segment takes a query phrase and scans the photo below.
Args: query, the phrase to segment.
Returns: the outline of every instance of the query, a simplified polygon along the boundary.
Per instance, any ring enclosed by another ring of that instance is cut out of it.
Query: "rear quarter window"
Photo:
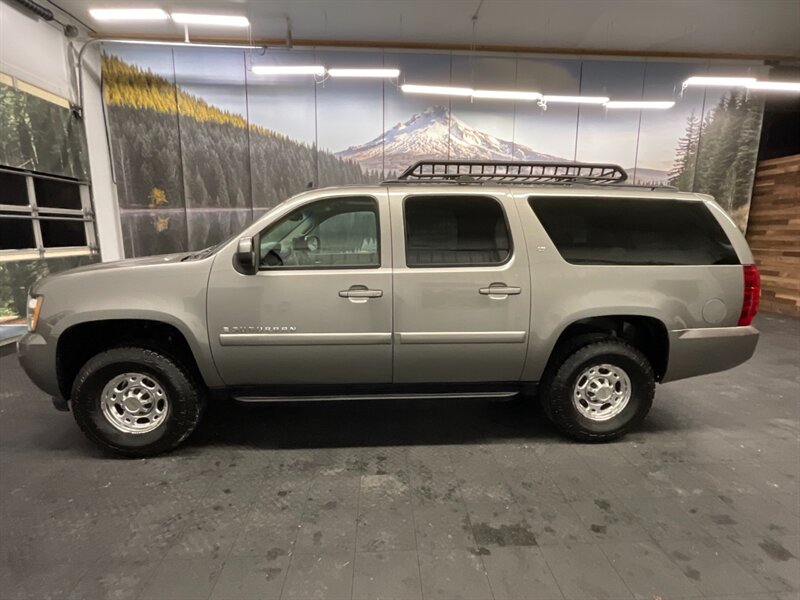
[[[529,197],[529,204],[563,258],[573,264],[656,265],[724,265],[739,264],[738,258],[729,240],[719,224],[704,203],[695,201],[589,197]]]

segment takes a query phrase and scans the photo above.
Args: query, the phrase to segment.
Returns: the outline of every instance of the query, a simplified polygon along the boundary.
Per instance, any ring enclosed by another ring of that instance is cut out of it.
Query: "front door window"
[[[290,213],[263,231],[259,240],[260,269],[270,269],[380,268],[378,221],[378,209],[375,199],[368,197],[344,197],[326,199],[303,206]]]

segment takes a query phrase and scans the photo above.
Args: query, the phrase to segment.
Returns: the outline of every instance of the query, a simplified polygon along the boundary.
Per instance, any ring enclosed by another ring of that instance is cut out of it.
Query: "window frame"
[[[404,197],[402,203],[402,213],[403,241],[404,247],[403,258],[405,267],[411,269],[433,269],[456,268],[462,269],[477,268],[487,269],[504,267],[511,261],[515,253],[514,239],[505,205],[498,197],[488,194],[467,194],[447,193],[443,194],[431,193],[423,193],[419,194],[409,194]],[[508,254],[502,262],[482,263],[450,263],[419,265],[408,265],[408,238],[407,215],[407,201],[416,198],[475,198],[493,201],[499,205],[508,236],[509,242]]]
[[[24,260],[46,259],[73,256],[95,255],[99,252],[95,227],[95,213],[93,207],[89,183],[87,181],[0,166],[0,172],[25,179],[28,205],[13,205],[0,203],[0,218],[4,219],[26,221],[32,226],[35,246],[30,248],[12,249],[0,249],[0,263]],[[81,204],[81,209],[55,208],[40,207],[37,201],[35,179],[47,179],[70,185],[78,185]],[[86,244],[77,246],[44,246],[41,225],[43,220],[52,221],[82,222],[84,226]]]
[[[257,272],[270,272],[277,273],[289,271],[330,271],[353,270],[379,270],[383,267],[382,254],[382,234],[380,218],[380,203],[377,197],[369,194],[356,194],[352,195],[328,196],[315,199],[295,207],[265,226],[254,236],[256,256]],[[376,238],[376,247],[377,265],[308,265],[286,266],[261,266],[261,238],[267,230],[281,222],[285,218],[297,211],[322,202],[338,200],[343,199],[358,199],[371,201],[375,208]]]
[[[677,198],[649,198],[638,196],[593,196],[589,194],[560,196],[551,194],[533,194],[526,197],[526,203],[529,209],[540,225],[543,231],[561,259],[566,263],[572,266],[579,267],[688,267],[730,266],[741,265],[741,260],[727,233],[702,200],[688,200]],[[724,239],[731,245],[732,258],[735,262],[713,263],[688,263],[606,262],[602,260],[578,261],[567,257],[556,242],[542,219],[537,212],[534,203],[541,198],[556,198],[562,200],[576,199],[583,200],[593,200],[599,202],[606,200],[622,200],[633,203],[675,203],[700,205],[712,227],[715,226]]]

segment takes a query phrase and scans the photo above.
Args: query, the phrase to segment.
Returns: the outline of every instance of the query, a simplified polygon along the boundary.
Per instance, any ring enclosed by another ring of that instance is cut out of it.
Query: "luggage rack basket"
[[[616,185],[626,182],[628,178],[626,171],[618,165],[593,163],[574,163],[498,161],[422,160],[409,167],[391,183],[482,183],[486,182],[524,185],[540,183],[558,184],[571,183],[585,184]]]

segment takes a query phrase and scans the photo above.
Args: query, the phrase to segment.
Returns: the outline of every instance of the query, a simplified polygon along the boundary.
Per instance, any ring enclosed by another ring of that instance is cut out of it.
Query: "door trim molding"
[[[286,346],[309,345],[386,345],[391,344],[392,338],[391,333],[372,332],[364,333],[290,333],[286,334],[266,333],[242,334],[219,334],[219,342],[221,346]]]
[[[525,343],[528,334],[524,331],[481,331],[479,332],[401,332],[397,333],[399,343],[404,344],[474,344],[497,343]]]

